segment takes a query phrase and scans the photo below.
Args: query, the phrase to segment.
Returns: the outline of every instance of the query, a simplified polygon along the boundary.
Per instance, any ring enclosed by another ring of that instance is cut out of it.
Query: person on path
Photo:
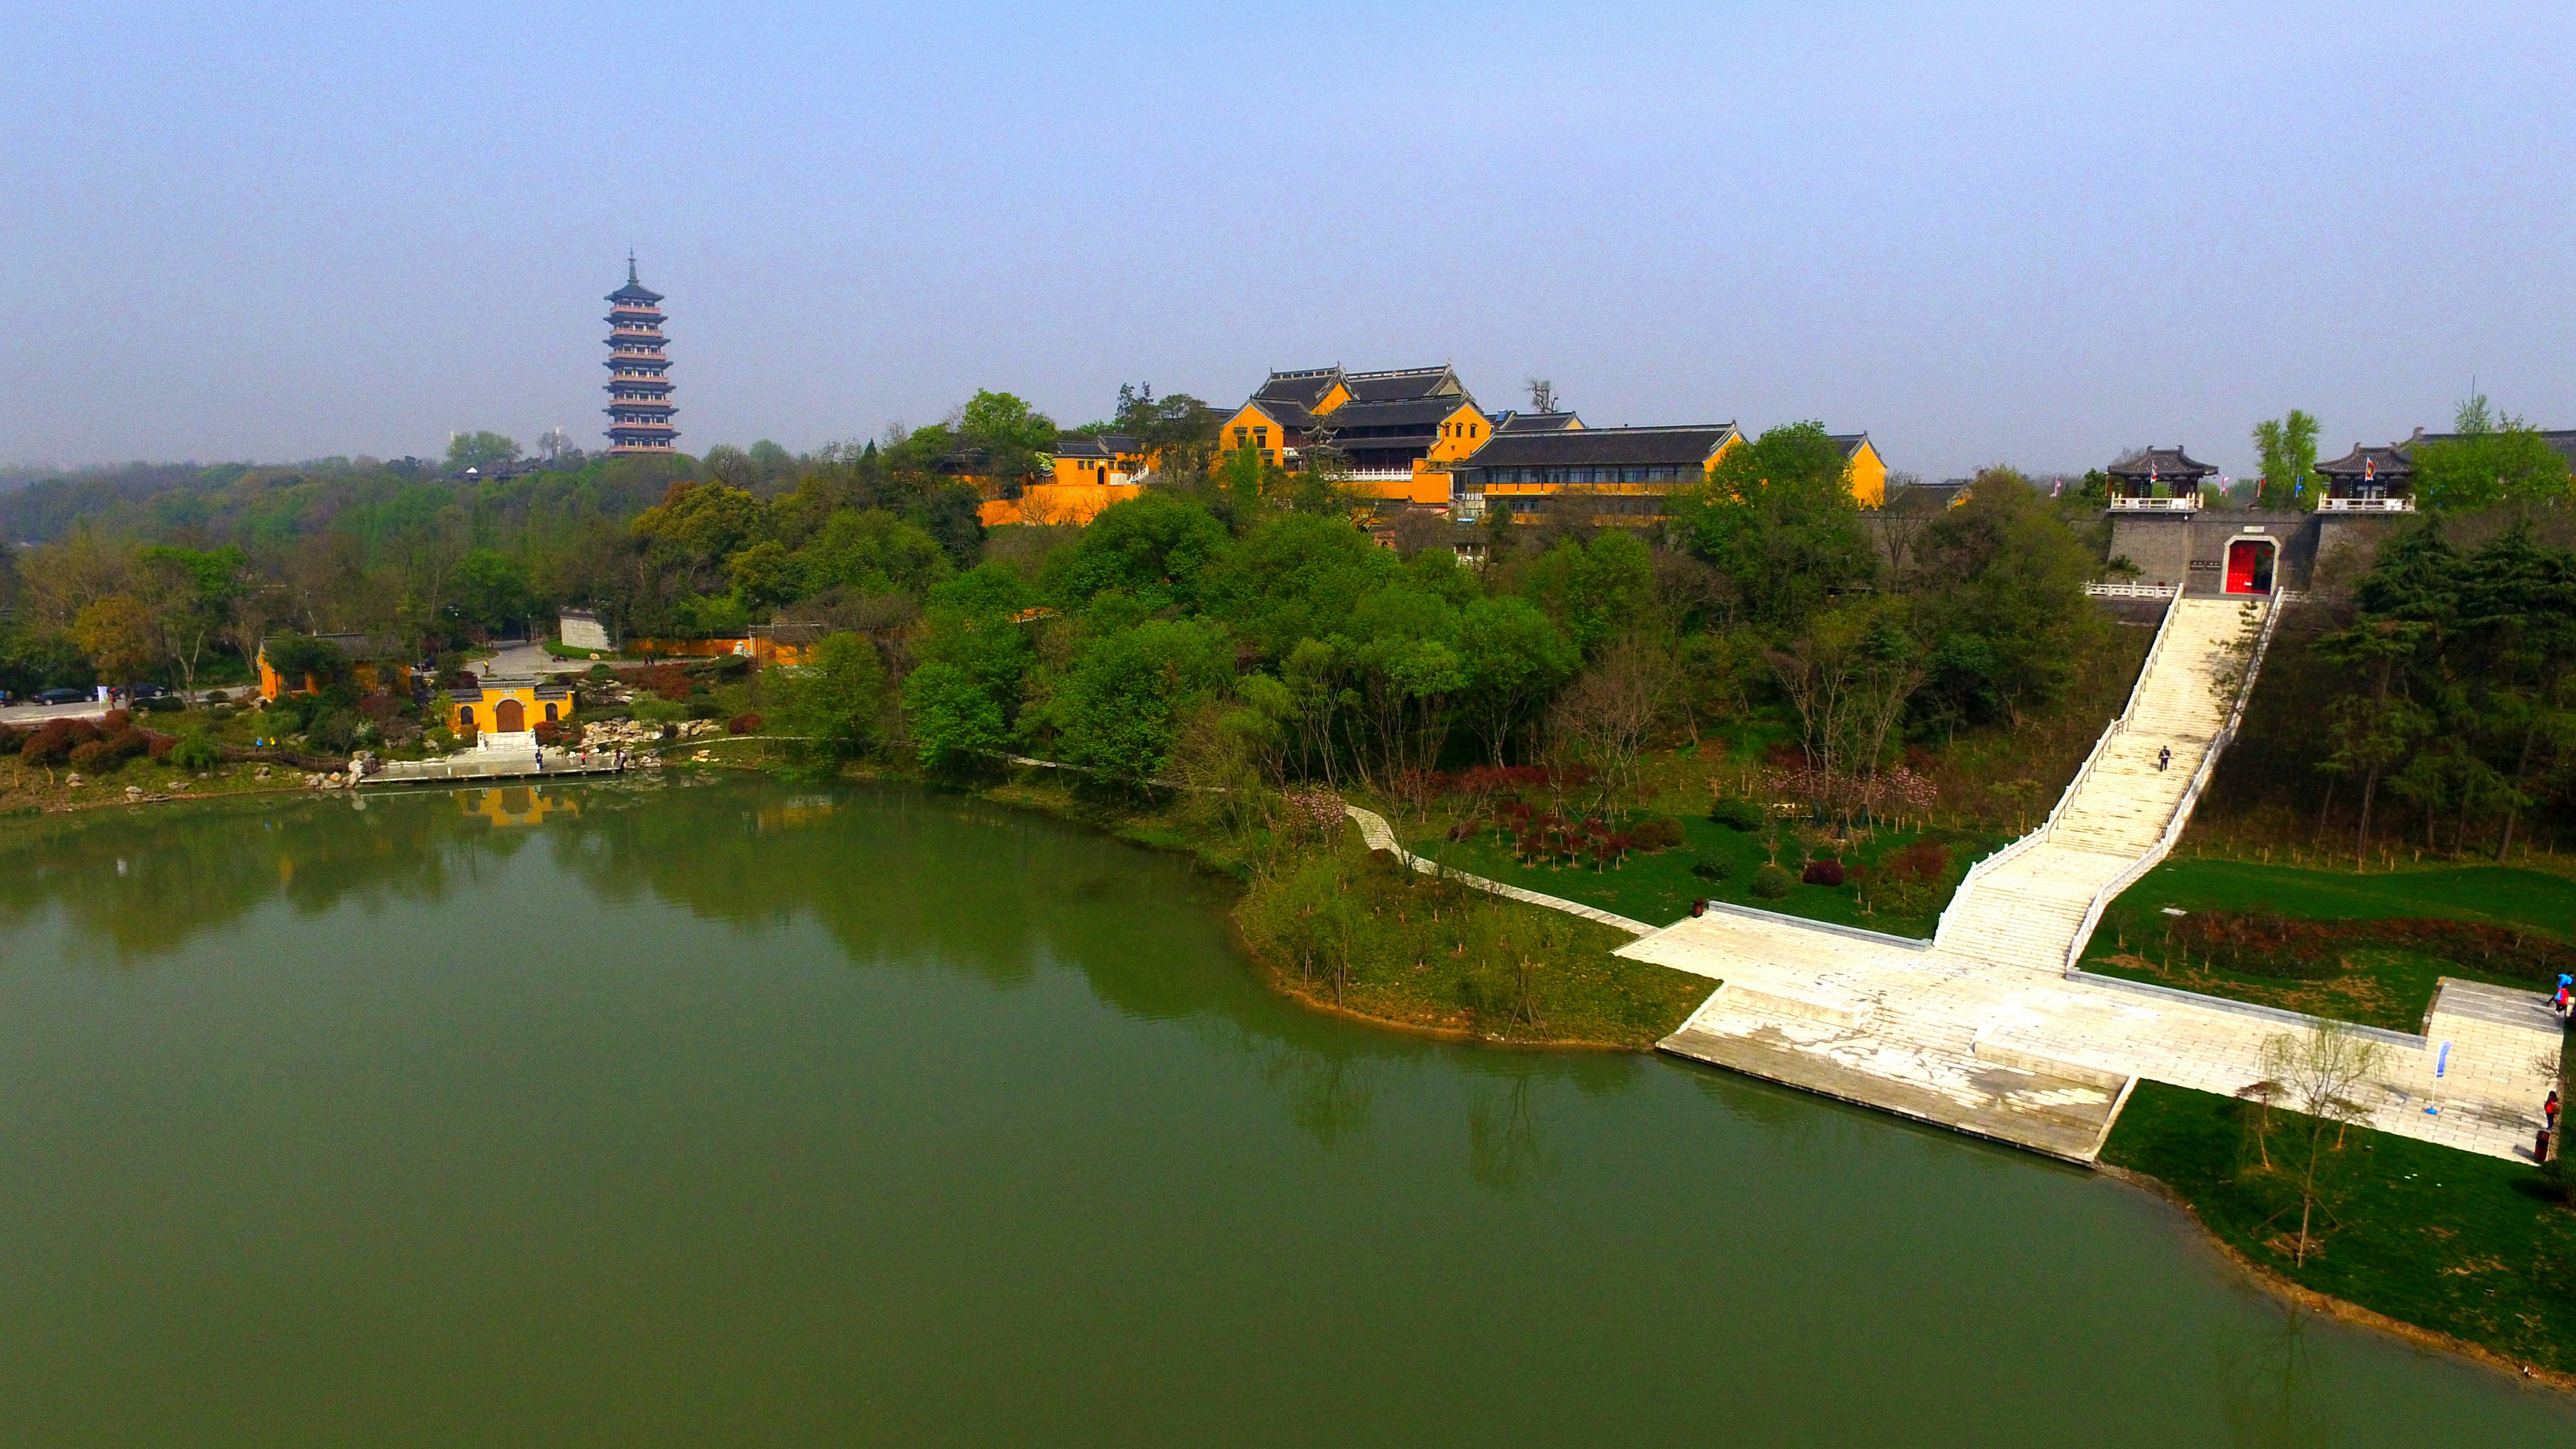
[[[2160,747],[2158,758],[2158,767],[2160,773],[2167,770],[2169,766],[2172,752],[2169,746]]]
[[[2553,1089],[2548,1095],[2543,1108],[2545,1126],[2554,1132],[2561,1108],[2558,1092]]]

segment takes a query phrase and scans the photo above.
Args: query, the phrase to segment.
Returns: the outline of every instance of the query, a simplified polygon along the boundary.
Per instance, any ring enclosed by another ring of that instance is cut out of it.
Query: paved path
[[[1652,936],[1658,931],[1655,927],[1573,901],[1528,890],[1441,866],[1438,862],[1417,855],[1402,847],[1385,818],[1361,807],[1345,805],[1345,812],[1360,828],[1364,841],[1371,849],[1386,849],[1417,872],[1442,877],[1478,890],[1592,920],[1637,937]]]
[[[2107,899],[2160,857],[2180,830],[2227,734],[2230,715],[2220,687],[2237,668],[2225,644],[2238,633],[2238,600],[2185,599],[2174,605],[2126,713],[2111,728],[2047,824],[1970,873],[1927,950],[1867,940],[1785,920],[1722,912],[1682,922],[1622,948],[1619,954],[1716,978],[1725,984],[1662,1046],[1682,1055],[2079,1161],[2093,1161],[2135,1078],[2230,1094],[2257,1081],[2264,1040],[2311,1024],[2292,1014],[2070,972],[2067,965]],[[2527,1157],[2540,1103],[2555,1082],[2562,1033],[2538,995],[2445,980],[2422,1037],[2364,1031],[2383,1045],[2383,1069],[2362,1094],[2379,1129],[2498,1157]],[[2156,770],[2155,753],[2169,747],[2172,766]]]

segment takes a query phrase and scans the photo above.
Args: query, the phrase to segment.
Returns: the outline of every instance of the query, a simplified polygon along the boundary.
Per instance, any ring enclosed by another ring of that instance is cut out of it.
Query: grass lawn
[[[2306,1288],[2563,1373],[2576,1372],[2576,1213],[2539,1195],[2535,1168],[2409,1140],[2356,1132],[2349,1140],[2349,1195],[2335,1208],[2339,1224],[2301,1267],[2273,1241],[2296,1230],[2299,1200],[2273,1176],[2254,1171],[2241,1103],[2229,1098],[2141,1081],[2101,1155],[2104,1162],[2159,1179],[2189,1203],[2205,1225],[2245,1257]]]
[[[2363,946],[2348,953],[2344,974],[2324,981],[2281,980],[2206,968],[2175,957],[2167,938],[2167,906],[2188,911],[2268,911],[2296,918],[2330,920],[2441,918],[2522,930],[2564,939],[2576,917],[2576,881],[2526,870],[2483,866],[2367,875],[2230,861],[2167,861],[2110,904],[2084,955],[2086,970],[2403,1031],[2419,1031],[2442,975],[2537,990],[2541,981],[2420,950]]]
[[[1681,816],[1687,837],[1685,846],[1653,855],[1632,854],[1624,867],[1599,872],[1586,865],[1560,868],[1520,866],[1495,831],[1489,828],[1467,841],[1454,843],[1437,836],[1410,845],[1419,854],[1474,874],[1608,910],[1656,926],[1685,918],[1694,899],[1706,897],[1812,919],[1927,939],[1962,875],[1972,863],[2006,843],[2002,837],[1961,831],[1880,831],[1875,838],[1855,845],[1841,856],[1846,865],[1874,867],[1881,858],[1927,836],[1946,845],[1951,862],[1945,879],[1925,894],[1925,907],[1909,913],[1871,901],[1865,908],[1863,887],[1796,884],[1785,898],[1767,901],[1751,893],[1754,872],[1767,858],[1762,837],[1692,816]],[[1692,874],[1692,867],[1703,860],[1725,862],[1724,876],[1712,882]],[[1797,847],[1793,842],[1782,850],[1782,863],[1794,871]]]

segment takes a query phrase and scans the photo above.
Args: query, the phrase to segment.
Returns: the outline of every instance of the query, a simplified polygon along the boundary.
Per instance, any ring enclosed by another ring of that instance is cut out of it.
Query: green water
[[[731,784],[146,809],[0,830],[0,1445],[1390,1444],[2102,1445],[2528,1445],[2576,1441],[2570,1404],[2481,1370],[2285,1311],[2242,1285],[2162,1208],[2087,1174],[1661,1058],[1500,1052],[1428,1043],[1305,1014],[1262,991],[1228,942],[1221,894],[1178,864],[1043,819],[923,794]]]

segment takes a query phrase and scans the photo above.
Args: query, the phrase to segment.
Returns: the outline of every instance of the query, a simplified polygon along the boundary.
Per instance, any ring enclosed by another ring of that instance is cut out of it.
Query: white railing
[[[2273,594],[2260,633],[2246,661],[2245,671],[2226,723],[2210,743],[2156,845],[2095,893],[2069,946],[2063,972],[2070,977],[2078,974],[2081,956],[2109,903],[2167,856],[2186,826],[2198,799],[2205,790],[2227,745],[2237,732],[2281,613],[2298,596],[2284,589]]]
[[[2318,512],[2413,512],[2415,505],[2411,496],[2382,497],[2328,497],[2319,500]]]
[[[2092,597],[2127,598],[2171,598],[2179,594],[2180,586],[2168,584],[2142,584],[2127,582],[2103,582],[2085,584],[2085,592]]]
[[[2113,495],[2108,504],[2113,511],[2195,511],[2201,506],[2197,496],[2160,498]]]
[[[1409,481],[1415,476],[1414,471],[1409,468],[1398,469],[1379,468],[1375,469],[1351,469],[1345,475],[1350,481],[1369,482]]]
[[[2176,589],[2167,592],[2168,606],[2122,710],[2104,730],[2041,826],[1973,865],[1960,882],[1936,926],[1934,940],[1939,943],[1958,905],[1967,899],[1970,886],[1985,875],[2048,839],[2112,742],[2128,730],[2146,682],[2164,648],[2179,614],[2180,592]]]

